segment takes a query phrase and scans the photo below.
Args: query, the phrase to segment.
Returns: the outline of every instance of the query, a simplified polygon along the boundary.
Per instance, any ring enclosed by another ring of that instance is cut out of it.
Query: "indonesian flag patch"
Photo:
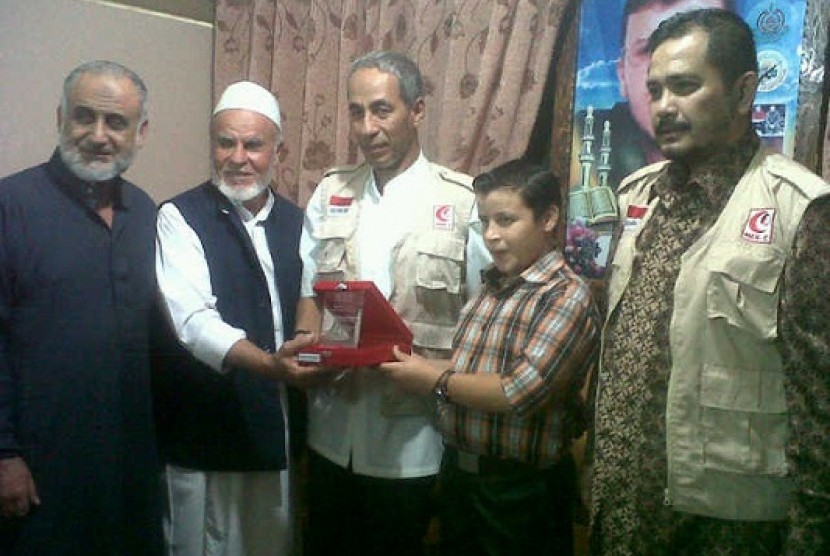
[[[450,231],[454,229],[455,223],[454,205],[435,205],[433,208],[433,225],[434,229]]]
[[[338,215],[342,215],[347,213],[354,200],[354,197],[348,197],[332,195],[329,200],[329,216]]]
[[[629,231],[634,230],[639,227],[640,224],[647,213],[649,207],[646,205],[636,205],[632,204],[627,207],[626,216],[624,222],[624,231]]]
[[[766,208],[760,209],[751,209],[742,233],[742,238],[746,241],[753,243],[763,243],[767,244],[771,243],[773,227],[775,215],[775,209]]]

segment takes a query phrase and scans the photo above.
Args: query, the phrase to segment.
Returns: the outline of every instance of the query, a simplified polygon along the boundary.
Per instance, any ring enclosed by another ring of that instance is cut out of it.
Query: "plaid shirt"
[[[517,277],[506,279],[492,267],[484,273],[484,288],[464,308],[454,339],[453,368],[458,373],[499,374],[512,411],[503,414],[487,413],[452,404],[446,405],[440,420],[446,444],[475,453],[513,459],[539,466],[550,465],[558,459],[560,448],[565,447],[585,429],[584,409],[579,393],[589,370],[597,358],[599,319],[587,285],[565,264],[561,252],[551,251]]]

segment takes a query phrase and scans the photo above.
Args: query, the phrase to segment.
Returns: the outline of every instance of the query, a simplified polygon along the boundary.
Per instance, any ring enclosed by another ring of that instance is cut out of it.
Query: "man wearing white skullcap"
[[[179,556],[248,556],[293,554],[296,550],[289,478],[289,415],[287,383],[300,384],[311,373],[283,356],[310,342],[292,339],[302,266],[298,250],[303,215],[299,208],[271,190],[275,158],[281,137],[279,104],[271,92],[254,83],[243,81],[228,86],[214,109],[211,125],[212,179],[163,203],[158,215],[157,277],[177,339],[162,359],[155,382],[159,442],[165,462],[169,502],[165,526],[170,555]]]

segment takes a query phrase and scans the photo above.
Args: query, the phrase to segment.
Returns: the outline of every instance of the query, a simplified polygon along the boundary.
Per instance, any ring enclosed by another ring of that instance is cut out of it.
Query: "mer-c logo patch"
[[[455,223],[454,205],[435,205],[433,208],[433,228],[437,230],[445,230],[450,231],[454,229]]]
[[[751,209],[742,233],[742,238],[749,242],[771,244],[773,227],[775,216],[775,209],[766,208],[760,209]]]

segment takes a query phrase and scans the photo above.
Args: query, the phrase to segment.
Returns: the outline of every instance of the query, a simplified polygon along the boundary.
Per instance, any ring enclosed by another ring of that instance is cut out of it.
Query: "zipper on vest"
[[[672,505],[672,502],[668,487],[664,489],[663,505],[668,507]]]

